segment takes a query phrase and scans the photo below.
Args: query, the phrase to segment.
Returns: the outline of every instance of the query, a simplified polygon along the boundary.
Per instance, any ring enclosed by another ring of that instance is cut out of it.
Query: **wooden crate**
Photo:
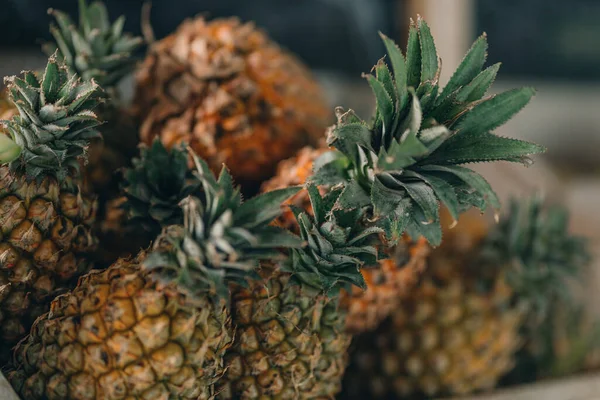
[[[4,377],[0,371],[0,400],[19,400],[19,397],[15,394],[7,380]]]
[[[563,379],[544,382],[512,388],[485,395],[467,397],[454,400],[600,400],[600,373],[598,373]]]

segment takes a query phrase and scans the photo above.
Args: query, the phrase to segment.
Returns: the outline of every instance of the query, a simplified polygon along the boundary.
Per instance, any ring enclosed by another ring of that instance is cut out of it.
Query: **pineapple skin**
[[[70,293],[57,297],[52,303],[51,312],[40,317],[34,325],[29,336],[17,346],[15,353],[18,369],[7,375],[15,390],[26,399],[172,399],[212,399],[212,384],[223,374],[223,353],[230,343],[230,320],[224,306],[217,311],[207,299],[199,299],[193,306],[186,302],[185,295],[173,285],[161,285],[140,269],[140,264],[146,255],[142,251],[135,260],[120,259],[105,271],[93,271],[81,278],[76,288]]]
[[[0,120],[7,120],[11,118],[18,113],[16,108],[12,102],[8,101],[7,94],[7,90],[2,90],[4,91],[0,91]],[[0,126],[0,132],[2,129]]]
[[[263,184],[260,191],[263,193],[292,186],[301,186],[305,184],[313,172],[313,162],[320,156],[329,150],[323,147],[314,148],[307,146],[299,150],[295,156],[284,160],[278,164],[276,172],[274,176]],[[312,213],[312,208],[307,191],[304,187],[295,195],[285,202],[286,206],[292,205]],[[275,223],[279,226],[292,231],[298,234],[298,226],[292,210],[288,207],[284,207],[282,215],[276,219]]]
[[[0,365],[5,365],[9,359],[10,349],[26,334],[37,317],[48,310],[51,299],[61,292],[70,288],[73,279],[86,272],[91,268],[88,256],[97,247],[97,240],[92,231],[96,210],[96,201],[82,192],[79,181],[70,177],[59,184],[56,179],[47,177],[38,182],[26,180],[15,176],[8,167],[0,167],[0,224],[1,228],[0,245]]]
[[[347,330],[353,333],[358,333],[372,330],[376,328],[395,310],[402,305],[404,295],[411,292],[418,282],[421,275],[426,269],[426,259],[430,249],[425,239],[421,238],[414,242],[409,237],[404,237],[402,241],[393,251],[397,254],[394,258],[380,261],[378,266],[361,270],[368,288],[364,291],[357,287],[353,287],[350,292],[342,292],[340,306],[348,311],[346,321]]]
[[[392,311],[398,307],[401,301],[402,294],[411,290],[418,281],[426,266],[426,259],[430,249],[425,239],[421,238],[416,242],[405,236],[395,250],[395,254],[392,259],[381,261],[377,267],[363,268],[361,272],[367,284],[368,289],[364,291],[354,286],[350,292],[343,291],[340,300],[340,306],[347,311],[346,324],[348,332],[357,333],[375,329]],[[298,185],[303,185],[312,174],[314,161],[328,150],[324,148],[317,148],[305,147],[299,151],[295,157],[282,161],[279,165],[275,176],[263,185],[262,192]],[[307,191],[303,189],[287,202],[304,210],[312,211]],[[276,222],[280,226],[293,231],[298,231],[297,224],[292,211],[288,208]]]
[[[482,218],[469,214],[463,216],[457,227],[447,232],[442,246],[432,252],[428,260],[428,266],[419,285],[403,299],[402,306],[376,331],[356,338],[347,374],[344,379],[344,399],[383,398],[425,398],[449,395],[462,395],[495,387],[499,379],[514,367],[516,353],[523,346],[519,331],[524,317],[523,309],[511,305],[512,291],[501,275],[496,278],[492,287],[483,292],[476,288],[477,276],[472,276],[464,267],[486,231]]]
[[[137,85],[134,105],[141,125],[140,136],[143,143],[150,144],[157,135],[168,148],[182,141],[187,142],[198,155],[209,162],[212,169],[218,170],[225,162],[238,183],[247,191],[257,191],[261,183],[273,175],[278,162],[290,157],[303,146],[316,143],[331,122],[331,114],[321,89],[305,66],[293,56],[280,48],[251,23],[243,23],[234,18],[205,21],[201,16],[184,22],[175,33],[152,45],[148,55],[137,75]]]
[[[327,299],[323,296],[304,292],[297,286],[288,286],[289,274],[277,272],[263,273],[264,281],[257,281],[248,289],[237,287],[233,293],[232,310],[233,322],[236,327],[236,341],[226,356],[227,372],[219,384],[218,399],[332,399],[341,390],[341,381],[347,362],[347,351],[352,337],[344,330],[345,312],[339,308],[337,299]]]

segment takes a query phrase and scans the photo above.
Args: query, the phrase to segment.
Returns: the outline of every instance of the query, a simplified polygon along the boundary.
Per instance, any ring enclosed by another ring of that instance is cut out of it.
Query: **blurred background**
[[[504,165],[480,168],[498,188],[503,197],[543,189],[553,200],[565,202],[573,211],[573,227],[577,232],[587,234],[598,250],[600,241],[600,214],[595,210],[600,201],[600,38],[600,0],[401,0],[153,0],[150,20],[157,38],[163,37],[174,30],[183,19],[201,13],[211,17],[236,15],[245,20],[253,20],[281,44],[297,54],[312,67],[325,86],[332,104],[350,107],[365,116],[371,112],[373,97],[359,73],[368,71],[384,51],[376,31],[381,31],[394,38],[404,46],[409,18],[421,14],[431,26],[444,67],[442,83],[447,80],[472,42],[482,31],[487,33],[490,45],[489,63],[504,62],[494,91],[522,85],[536,86],[538,94],[529,107],[497,133],[538,141],[548,147],[548,154],[527,171],[520,166]],[[77,0],[0,0],[0,74],[4,76],[43,65],[45,57],[38,48],[48,38],[50,17],[45,11],[51,7],[63,10],[75,16],[77,12]],[[126,14],[128,31],[140,33],[142,0],[105,0],[113,16]],[[600,267],[591,270],[590,288],[587,292],[588,303],[600,312]]]

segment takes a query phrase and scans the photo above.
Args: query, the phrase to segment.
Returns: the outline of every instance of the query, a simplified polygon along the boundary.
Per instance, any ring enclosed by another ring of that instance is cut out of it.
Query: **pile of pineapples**
[[[405,55],[391,39],[381,35],[388,54],[365,76],[378,104],[374,116],[365,122],[351,110],[337,109],[334,124],[322,91],[305,66],[251,24],[234,19],[190,19],[164,40],[149,43],[124,32],[123,16],[112,22],[103,3],[80,0],[79,21],[55,10],[47,68],[4,79],[7,87],[0,102],[0,224],[0,366],[16,392],[24,399],[254,399],[373,398],[451,395],[491,388],[514,366],[523,351],[541,358],[532,338],[553,315],[554,304],[560,304],[566,278],[577,275],[586,261],[584,241],[569,235],[565,210],[545,209],[540,199],[514,205],[496,227],[467,212],[471,208],[499,210],[499,200],[484,178],[464,165],[491,161],[530,162],[528,156],[544,151],[539,145],[493,135],[492,131],[521,110],[535,93],[530,87],[487,95],[500,66],[484,68],[487,48],[486,36],[478,38],[444,89],[438,87],[441,65],[429,27],[420,19],[411,26]],[[131,104],[125,103],[118,87],[123,77],[135,73],[135,94]],[[137,63],[145,45],[145,60]]]

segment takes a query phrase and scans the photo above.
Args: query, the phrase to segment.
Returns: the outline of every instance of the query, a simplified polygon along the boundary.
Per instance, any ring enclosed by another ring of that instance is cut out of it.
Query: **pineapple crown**
[[[93,110],[100,102],[97,95],[100,89],[94,81],[81,82],[77,76],[70,76],[65,65],[56,61],[56,54],[49,58],[46,68],[39,79],[33,72],[24,72],[22,78],[13,76],[5,79],[11,100],[17,108],[19,114],[8,121],[2,121],[12,140],[4,135],[0,143],[0,163],[10,163],[11,169],[23,171],[28,179],[41,179],[45,176],[54,176],[60,181],[73,171],[79,172],[80,161],[87,161],[87,149],[90,139],[101,136],[96,128],[101,124]]]
[[[507,214],[489,234],[482,245],[481,255],[485,264],[500,267],[505,275],[507,282],[513,289],[517,299],[525,301],[539,320],[543,319],[547,313],[549,304],[555,299],[570,300],[569,291],[566,281],[577,276],[590,260],[586,239],[571,234],[568,229],[569,215],[566,209],[557,205],[544,207],[542,196],[536,196],[527,201],[512,200]]]
[[[193,299],[203,296],[210,296],[217,304],[221,300],[228,300],[228,284],[233,283],[246,286],[248,277],[258,279],[255,271],[261,260],[276,260],[284,254],[278,249],[300,247],[303,242],[297,237],[269,223],[282,213],[281,203],[300,189],[296,187],[283,189],[265,193],[243,203],[239,189],[235,188],[230,173],[224,167],[217,180],[203,160],[193,156],[197,169],[196,173],[202,184],[202,194],[198,197],[188,197],[182,202],[183,214],[183,225],[173,225],[164,229],[155,244],[155,251],[151,253],[143,264],[144,268],[155,272],[159,279],[165,282],[175,283]]]
[[[119,81],[133,70],[136,62],[132,55],[143,43],[142,39],[123,32],[125,17],[121,16],[111,24],[106,7],[102,2],[98,1],[88,5],[86,0],[79,0],[79,26],[77,27],[68,15],[60,11],[54,10],[49,10],[56,20],[56,24],[51,24],[50,31],[56,43],[48,43],[44,49],[49,53],[54,53],[56,50],[69,68],[70,73],[79,75],[85,80],[95,79],[103,88],[108,89],[117,85]]]
[[[174,224],[181,224],[183,220],[182,208],[178,205],[182,200],[191,195],[199,196],[201,192],[202,182],[188,167],[188,152],[184,145],[175,147],[168,151],[158,138],[148,147],[143,144],[140,148],[140,157],[132,159],[132,167],[125,170],[122,189],[127,199],[123,206],[127,213],[129,223],[140,226],[155,238],[163,227]],[[202,175],[202,170],[196,172]]]
[[[391,70],[382,58],[374,68],[374,74],[365,75],[377,101],[375,116],[370,123],[363,121],[351,111],[337,110],[338,122],[328,133],[328,144],[340,151],[326,157],[317,164],[314,182],[318,184],[342,184],[346,187],[339,200],[341,207],[368,207],[384,229],[389,240],[396,243],[405,231],[412,237],[424,236],[431,244],[438,245],[442,236],[439,218],[439,203],[446,205],[455,221],[461,212],[473,206],[483,210],[489,205],[499,209],[499,199],[483,177],[460,164],[502,160],[529,163],[528,155],[543,152],[543,147],[531,143],[497,136],[490,132],[508,120],[528,103],[535,91],[530,88],[515,89],[497,95],[485,96],[498,71],[498,64],[482,70],[486,57],[487,43],[485,34],[475,42],[444,89],[440,91],[438,85],[441,66],[429,27],[420,17],[416,24],[411,20],[406,59],[393,40],[381,35],[388,53]]]
[[[363,265],[374,265],[377,261],[377,251],[374,245],[377,235],[383,231],[377,227],[367,227],[363,220],[364,212],[359,209],[335,209],[334,206],[338,200],[342,190],[332,190],[322,197],[316,186],[308,184],[307,189],[313,211],[313,216],[292,206],[299,228],[300,236],[307,245],[305,247],[292,249],[289,257],[282,265],[282,270],[291,273],[291,282],[318,293],[323,293],[329,296],[336,296],[341,289],[349,290],[352,284],[366,290],[366,285],[360,270]]]

